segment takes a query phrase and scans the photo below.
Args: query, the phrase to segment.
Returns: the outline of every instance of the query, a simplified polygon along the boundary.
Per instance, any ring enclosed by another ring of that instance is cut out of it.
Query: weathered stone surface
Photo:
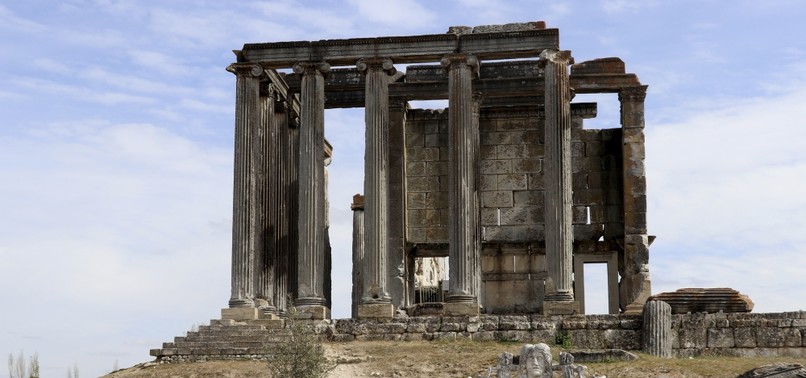
[[[806,377],[806,369],[800,364],[795,363],[789,364],[777,364],[767,365],[749,370],[737,378],[799,378]]]
[[[643,326],[642,349],[645,353],[655,356],[666,358],[672,358],[672,316],[671,307],[666,303],[662,301],[649,301],[644,305],[643,314]]]
[[[572,351],[571,353],[574,357],[575,361],[579,363],[601,362],[614,361],[630,361],[639,358],[634,354],[621,349],[605,349],[607,350],[583,351]]]
[[[376,318],[374,319],[382,318],[386,318],[391,319],[394,315],[394,306],[390,303],[375,303],[371,304],[363,304],[358,306],[357,316],[362,319],[367,318]]]
[[[251,307],[234,307],[232,308],[225,308],[221,310],[222,319],[227,320],[234,320],[238,321],[247,320],[254,320],[258,319],[259,313],[257,308]]]
[[[725,313],[746,312],[751,312],[753,308],[753,303],[748,296],[741,294],[737,291],[729,288],[685,288],[672,292],[660,293],[649,298],[648,300],[661,300],[667,302],[672,308],[672,314],[684,314],[690,312],[700,312],[717,313],[721,311]]]

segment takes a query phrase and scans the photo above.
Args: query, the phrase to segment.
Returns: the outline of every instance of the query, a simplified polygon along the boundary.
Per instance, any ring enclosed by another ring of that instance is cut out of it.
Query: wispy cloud
[[[6,7],[0,4],[0,28],[18,32],[40,32],[46,30],[46,26],[38,22],[34,21],[18,16]]]
[[[348,3],[353,6],[360,16],[367,21],[371,22],[378,25],[384,25],[385,28],[395,27],[395,28],[411,30],[416,28],[431,27],[437,19],[437,15],[431,10],[421,5],[415,0],[407,0],[397,1],[391,4],[393,8],[380,6],[376,3],[358,0],[348,0]]]

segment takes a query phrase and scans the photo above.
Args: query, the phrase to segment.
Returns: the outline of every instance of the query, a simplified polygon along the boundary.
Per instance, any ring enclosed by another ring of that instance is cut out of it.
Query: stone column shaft
[[[478,210],[478,194],[476,189],[479,142],[478,133],[478,100],[472,92],[472,83],[473,75],[478,73],[478,60],[471,54],[451,54],[441,59],[441,64],[447,69],[449,78],[449,258],[449,291],[445,302],[463,302],[478,303],[480,276],[480,264]]]
[[[387,247],[387,289],[392,299],[392,304],[397,308],[402,308],[410,305],[409,287],[407,279],[407,269],[406,226],[406,151],[406,139],[405,134],[406,114],[408,106],[405,100],[390,101],[389,122],[389,176],[388,229],[389,235]]]
[[[352,257],[352,293],[351,318],[358,318],[358,306],[364,293],[363,286],[363,263],[365,250],[364,245],[364,197],[359,194],[353,195],[353,202],[351,206],[353,213]]]
[[[276,138],[277,131],[274,107],[274,90],[271,83],[266,88],[269,95],[260,97],[260,109],[261,119],[255,135],[252,140],[256,175],[256,203],[255,207],[256,235],[255,250],[256,272],[256,306],[268,313],[276,313],[275,292],[277,226],[279,222],[277,200],[280,183],[277,170],[278,152]]]
[[[256,233],[255,210],[254,206],[256,198],[255,187],[256,183],[253,140],[260,121],[260,101],[259,97],[260,77],[264,70],[258,65],[246,67],[242,66],[231,66],[227,69],[236,75],[236,98],[234,162],[233,217],[231,296],[229,302],[229,307],[254,307],[255,289],[255,255],[254,250]]]
[[[648,354],[659,357],[668,358],[673,358],[672,348],[673,340],[672,333],[672,312],[671,307],[668,303],[661,301],[652,301],[646,303],[643,308],[643,323],[642,351]]]
[[[396,72],[391,60],[379,58],[360,59],[357,64],[358,70],[365,73],[365,118],[366,130],[365,135],[364,226],[363,292],[361,304],[384,303],[392,303],[386,287],[387,277],[386,267],[388,248],[388,226],[387,217],[388,211],[389,121],[388,76]]]
[[[544,167],[545,189],[545,222],[546,256],[548,268],[548,276],[545,301],[573,301],[572,273],[573,245],[572,211],[571,138],[570,105],[571,95],[569,84],[568,66],[571,61],[570,52],[545,50],[540,56],[545,71],[545,150]]]
[[[324,156],[324,74],[329,72],[329,65],[325,63],[313,63],[307,62],[294,65],[294,72],[302,76],[301,80],[299,160],[299,224],[299,243],[297,265],[297,296],[295,306],[325,306],[324,287],[325,209]]]

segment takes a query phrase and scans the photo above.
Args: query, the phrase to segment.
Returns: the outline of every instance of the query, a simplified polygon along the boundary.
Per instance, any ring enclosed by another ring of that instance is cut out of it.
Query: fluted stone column
[[[574,300],[572,273],[573,265],[572,190],[571,147],[571,127],[570,110],[571,90],[569,86],[568,65],[573,62],[569,51],[544,50],[540,56],[545,78],[545,148],[544,167],[545,189],[545,223],[546,257],[548,268],[548,278],[546,282],[546,293],[544,299],[544,311],[547,315],[577,313]]]
[[[295,73],[301,75],[299,162],[299,243],[297,265],[297,296],[294,303],[299,312],[307,312],[320,319],[329,317],[324,291],[325,216],[324,151],[324,75],[330,71],[329,63],[321,62],[296,63],[293,68]]]
[[[666,358],[672,358],[672,310],[670,305],[663,301],[649,301],[643,307],[643,324],[642,347],[643,352],[651,355]]]
[[[234,166],[232,258],[231,295],[229,302],[230,309],[222,309],[222,318],[254,318],[258,314],[254,308],[255,290],[255,240],[257,235],[255,206],[256,198],[256,168],[253,142],[261,119],[260,104],[260,79],[264,71],[259,65],[231,65],[228,70],[236,75],[235,153]],[[238,311],[238,307],[245,310]]]
[[[361,299],[364,292],[363,287],[363,263],[365,250],[364,245],[364,196],[357,194],[353,196],[353,201],[350,208],[353,212],[352,256],[352,294],[351,317],[358,318],[358,307],[361,302]]]
[[[275,91],[273,84],[269,83],[264,87],[266,96],[260,96],[260,122],[252,139],[256,182],[255,224],[256,236],[255,241],[256,285],[255,289],[256,293],[255,305],[266,315],[276,314],[275,291],[277,226],[279,221],[277,200],[281,184],[278,170],[277,125],[274,107],[275,103]]]
[[[448,73],[449,81],[449,216],[449,290],[446,298],[445,313],[458,315],[479,314],[480,257],[479,238],[477,178],[476,179],[479,148],[478,127],[478,97],[474,95],[472,88],[472,78],[478,74],[479,62],[473,54],[450,54],[442,58],[441,63]]]
[[[387,247],[387,289],[392,299],[392,304],[397,308],[402,308],[410,305],[410,289],[413,290],[413,286],[407,278],[408,265],[407,260],[414,260],[408,256],[406,242],[406,139],[405,128],[408,103],[404,100],[390,100],[389,109],[389,176],[388,229],[389,235]]]
[[[625,313],[637,314],[641,312],[643,306],[651,292],[651,285],[648,266],[649,250],[646,215],[647,208],[645,167],[644,104],[647,86],[623,88],[619,93],[619,100],[621,104],[623,177],[624,203],[624,262],[622,270],[622,279],[619,286],[620,306]]]
[[[276,97],[274,106],[276,126],[278,166],[277,191],[278,208],[277,213],[276,263],[274,288],[275,292],[275,305],[279,314],[285,314],[287,310],[287,301],[290,294],[290,267],[296,268],[295,263],[290,264],[290,259],[296,255],[291,252],[296,246],[297,213],[295,210],[298,205],[294,184],[297,168],[296,130],[289,125],[289,103],[280,97]]]
[[[391,60],[380,58],[368,58],[357,61],[357,69],[365,74],[365,118],[366,130],[365,134],[364,219],[364,229],[363,292],[358,312],[360,317],[392,317],[394,310],[386,286],[387,279],[386,272],[388,233],[387,215],[388,211],[388,189],[389,109],[388,88],[389,76],[396,72]],[[382,306],[366,306],[378,304]]]

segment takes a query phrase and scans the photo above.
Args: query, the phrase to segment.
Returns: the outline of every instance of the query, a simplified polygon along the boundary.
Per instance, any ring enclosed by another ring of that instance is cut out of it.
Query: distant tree
[[[30,360],[29,373],[29,377],[32,378],[40,378],[40,368],[38,358],[38,353],[35,352],[33,356],[31,356]]]
[[[72,368],[68,367],[67,372],[67,378],[79,378],[79,370],[77,364],[75,364]]]
[[[9,378],[40,378],[38,357],[37,353],[30,357],[30,363],[26,363],[26,360],[23,351],[20,351],[20,353],[15,359],[13,354],[9,354],[8,359]]]

